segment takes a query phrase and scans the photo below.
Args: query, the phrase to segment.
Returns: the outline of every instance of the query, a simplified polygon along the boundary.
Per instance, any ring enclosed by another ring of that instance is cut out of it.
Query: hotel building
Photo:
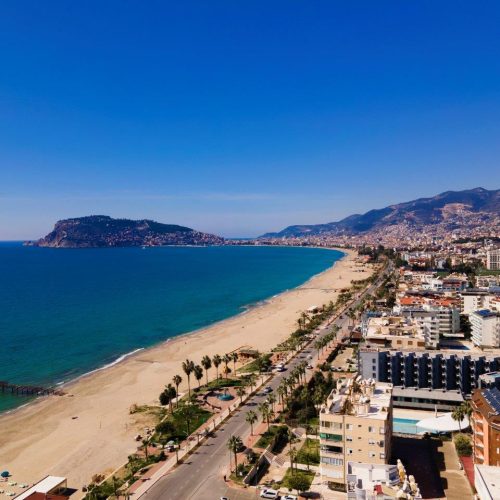
[[[496,387],[491,388],[474,390],[471,401],[472,410],[473,452],[474,463],[479,464],[496,466],[500,466],[500,390]]]
[[[500,369],[500,356],[483,354],[471,354],[461,351],[394,350],[373,348],[361,348],[358,353],[359,374],[364,378],[372,378],[381,382],[387,382],[393,384],[393,405],[400,407],[426,409],[434,410],[436,406],[443,410],[451,410],[471,394],[473,390],[479,387],[479,376],[485,373],[496,371]]]
[[[337,486],[347,486],[348,462],[356,462],[376,464],[387,464],[390,457],[392,433],[392,384],[375,382],[374,380],[362,380],[359,376],[356,380],[350,379],[341,383],[328,397],[326,403],[320,408],[320,469],[322,480]]]
[[[471,326],[472,337],[472,341],[476,346],[487,347],[500,347],[500,313],[484,309],[473,312],[470,314],[469,318]]]

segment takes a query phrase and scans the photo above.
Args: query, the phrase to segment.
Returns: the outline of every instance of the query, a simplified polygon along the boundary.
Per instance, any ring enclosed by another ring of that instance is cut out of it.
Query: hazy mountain
[[[389,206],[384,208],[371,210],[363,214],[352,215],[337,222],[313,225],[293,225],[275,233],[267,233],[260,238],[271,238],[309,236],[324,234],[359,234],[389,226],[404,223],[417,228],[440,223],[452,218],[454,214],[460,214],[461,218],[466,219],[468,215],[487,214],[500,214],[500,190],[487,190],[481,187],[469,190],[459,191],[448,191],[430,198],[422,198],[412,201]]]

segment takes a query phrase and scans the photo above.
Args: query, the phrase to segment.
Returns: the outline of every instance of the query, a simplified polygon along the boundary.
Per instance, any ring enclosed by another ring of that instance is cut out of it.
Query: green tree
[[[244,387],[241,386],[237,388],[236,391],[237,396],[240,397],[240,403],[241,405],[244,395],[245,397],[246,392],[244,388]]]
[[[296,490],[300,493],[306,491],[309,487],[310,483],[307,477],[303,474],[298,473],[300,474],[292,474],[288,479],[288,483],[289,487]]]
[[[194,376],[198,383],[198,390],[200,387],[200,381],[203,377],[203,368],[199,365],[195,365],[193,369]]]
[[[222,362],[222,359],[220,355],[216,354],[217,355],[214,355],[212,359],[214,367],[215,367],[216,371],[216,378],[218,381],[219,376],[218,375],[218,368]]]
[[[234,352],[230,355],[233,362],[233,367],[235,375],[236,373],[236,363],[238,360],[238,353],[236,352]]]
[[[206,379],[206,384],[208,387],[208,371],[211,367],[212,366],[212,362],[209,356],[207,355],[203,356],[203,357],[201,361],[201,365],[202,365],[205,371]]]
[[[465,414],[464,408],[462,406],[458,406],[453,410],[451,415],[452,419],[458,422],[460,433],[461,431],[461,423],[464,418]]]
[[[225,369],[225,377],[227,381],[229,371],[228,364],[231,360],[231,359],[230,355],[226,354],[225,354],[222,359],[223,363],[224,361]]]
[[[186,359],[182,364],[183,371],[184,371],[187,377],[188,385],[188,394],[189,400],[191,396],[190,381],[190,377],[194,370],[194,362],[188,359]]]
[[[172,379],[176,387],[176,392],[177,398],[176,405],[177,409],[179,406],[179,396],[178,398],[179,392],[179,386],[182,382],[182,377],[179,375],[175,375]]]
[[[232,435],[228,440],[227,442],[227,446],[230,451],[230,453],[234,453],[235,471],[237,470],[237,455],[238,451],[242,448],[243,444],[241,438],[237,436]]]
[[[256,423],[257,419],[258,418],[256,413],[252,410],[250,410],[247,414],[245,418],[246,422],[250,424],[251,428],[251,435],[253,435],[253,425]]]

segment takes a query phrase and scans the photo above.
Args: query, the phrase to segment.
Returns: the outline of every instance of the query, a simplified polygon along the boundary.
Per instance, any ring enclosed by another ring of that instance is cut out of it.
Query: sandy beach
[[[350,285],[351,280],[364,279],[371,274],[372,268],[355,262],[355,252],[347,251],[347,255],[332,267],[297,288],[274,297],[267,302],[244,313],[204,329],[140,352],[113,366],[84,377],[64,387],[66,395],[43,398],[32,404],[0,417],[0,465],[11,472],[17,482],[33,482],[49,474],[68,477],[68,486],[78,488],[89,483],[94,473],[107,474],[126,461],[128,455],[136,450],[135,436],[145,425],[136,414],[130,414],[129,409],[134,404],[157,404],[157,398],[164,385],[170,382],[176,373],[186,378],[181,368],[181,362],[187,358],[199,363],[203,355],[224,354],[245,345],[265,352],[286,338],[295,327],[299,314],[312,305],[321,305],[336,299],[339,289]]]

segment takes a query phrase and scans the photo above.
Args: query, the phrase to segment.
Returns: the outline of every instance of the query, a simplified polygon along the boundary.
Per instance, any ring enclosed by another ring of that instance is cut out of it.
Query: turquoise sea
[[[166,339],[201,328],[234,315],[276,294],[299,285],[330,266],[342,256],[341,252],[321,249],[276,247],[186,247],[87,249],[55,249],[24,247],[19,243],[0,243],[0,379],[18,384],[51,385],[64,382],[116,361],[134,350],[151,346]],[[25,398],[0,394],[0,412],[27,402]]]

